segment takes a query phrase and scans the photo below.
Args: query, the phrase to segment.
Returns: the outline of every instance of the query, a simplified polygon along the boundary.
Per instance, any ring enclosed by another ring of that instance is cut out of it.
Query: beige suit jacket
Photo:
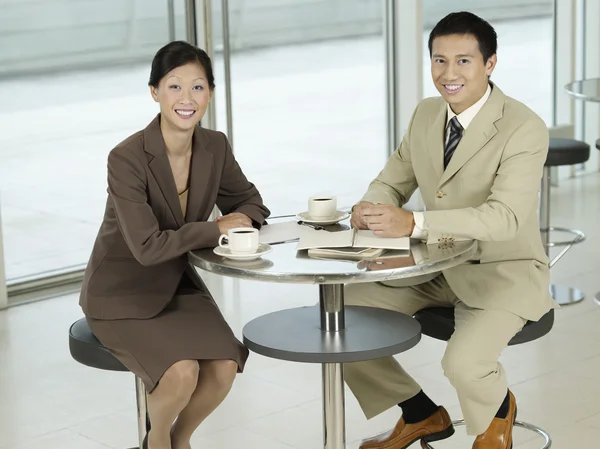
[[[490,97],[465,131],[448,167],[444,170],[443,159],[447,106],[442,97],[424,99],[417,107],[401,144],[390,158],[363,198],[367,201],[403,206],[419,186],[426,208],[425,221],[429,231],[427,243],[450,242],[462,240],[478,240],[478,250],[472,261],[443,272],[451,289],[465,305],[477,308],[506,310],[529,320],[537,320],[550,309],[558,307],[549,294],[549,268],[539,229],[538,198],[541,177],[548,150],[549,136],[545,123],[525,105],[503,94],[494,84]]]
[[[216,203],[223,215],[236,211],[248,215],[258,226],[262,225],[269,213],[254,185],[248,181],[235,160],[226,137],[222,133],[198,127],[194,130],[187,212],[183,215],[160,127],[160,114],[143,130],[131,136],[111,151],[108,157],[108,197],[104,217],[85,273],[80,299],[80,303],[86,316],[99,319],[148,318],[157,315],[173,298],[185,269],[189,270],[187,251],[216,246],[220,233],[217,223],[207,221]],[[200,289],[208,293],[198,276],[189,271],[190,276]]]

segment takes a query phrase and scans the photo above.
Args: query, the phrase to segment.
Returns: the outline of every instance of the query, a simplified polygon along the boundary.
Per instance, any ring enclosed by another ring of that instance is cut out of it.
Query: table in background
[[[565,89],[568,94],[576,99],[585,101],[600,102],[600,78],[594,78],[588,79],[575,81],[566,85]]]

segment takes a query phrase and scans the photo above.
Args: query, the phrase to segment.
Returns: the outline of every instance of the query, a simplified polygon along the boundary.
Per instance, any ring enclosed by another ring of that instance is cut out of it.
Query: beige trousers
[[[455,331],[450,340],[441,363],[446,376],[456,390],[469,435],[477,435],[486,431],[506,395],[507,383],[505,372],[498,359],[512,337],[522,329],[526,322],[523,318],[505,311],[476,309],[465,306],[451,291],[442,274],[428,282],[410,287],[393,287],[377,283],[347,285],[345,291],[345,304],[391,309],[411,316],[420,309],[431,307],[455,307]],[[365,415],[369,419],[416,395],[422,388],[401,366],[393,356],[381,359],[345,364],[344,369],[345,380],[357,399]]]

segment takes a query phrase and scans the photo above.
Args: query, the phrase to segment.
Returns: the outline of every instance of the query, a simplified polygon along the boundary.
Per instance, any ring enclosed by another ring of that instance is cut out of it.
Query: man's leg
[[[527,320],[509,312],[498,310],[484,310],[470,308],[462,303],[455,305],[455,331],[448,344],[442,363],[445,374],[456,389],[466,424],[466,430],[469,435],[478,435],[485,432],[501,407],[507,395],[507,381],[505,371],[498,359],[512,337],[522,329]]]
[[[414,397],[422,390],[417,383],[400,365],[393,356],[380,359],[362,362],[344,364],[344,377],[349,387],[357,399],[367,419],[371,418],[398,404]],[[345,305],[350,306],[364,306],[388,309],[401,312],[409,316],[424,308],[445,306],[451,307],[456,298],[449,288],[442,274],[441,275],[428,282],[410,287],[393,287],[385,286],[379,283],[357,284],[348,285],[345,290]]]

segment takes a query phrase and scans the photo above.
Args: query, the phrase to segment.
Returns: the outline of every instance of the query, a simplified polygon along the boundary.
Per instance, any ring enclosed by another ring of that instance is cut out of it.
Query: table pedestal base
[[[340,363],[323,363],[322,368],[323,406],[323,433],[324,449],[345,449],[346,445],[345,420],[345,402],[343,372],[343,365]]]
[[[319,363],[322,367],[323,420],[323,449],[346,449],[345,404],[343,364],[376,359],[397,354],[415,346],[420,339],[420,324],[413,318],[388,309],[354,306],[344,308],[343,285],[320,285],[320,307],[304,307],[282,310],[258,317],[246,324],[243,331],[245,344],[251,351],[277,359],[308,363]]]

